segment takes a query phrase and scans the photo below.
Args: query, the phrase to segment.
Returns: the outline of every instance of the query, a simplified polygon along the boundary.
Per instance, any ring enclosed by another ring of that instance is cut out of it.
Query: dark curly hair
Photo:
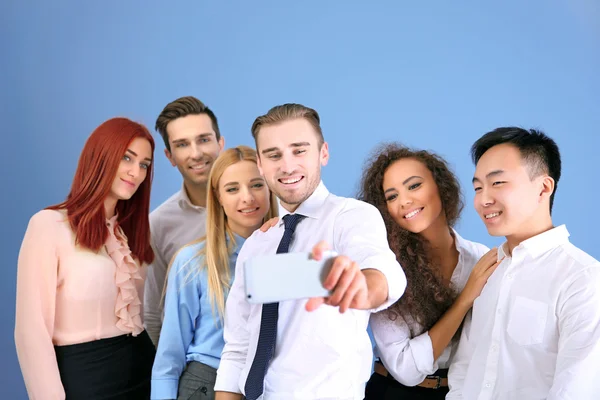
[[[375,149],[365,164],[361,180],[358,198],[375,206],[382,215],[387,229],[389,245],[404,270],[407,280],[407,287],[402,297],[387,310],[390,319],[395,320],[398,316],[407,317],[420,324],[426,332],[438,321],[441,316],[452,304],[457,294],[454,289],[443,283],[441,274],[430,255],[429,244],[421,235],[413,233],[401,228],[389,213],[383,191],[384,173],[392,164],[401,159],[411,158],[422,162],[431,172],[437,186],[443,210],[450,229],[457,221],[464,206],[459,181],[450,169],[446,161],[436,154],[422,150],[414,150],[397,143],[385,143]]]

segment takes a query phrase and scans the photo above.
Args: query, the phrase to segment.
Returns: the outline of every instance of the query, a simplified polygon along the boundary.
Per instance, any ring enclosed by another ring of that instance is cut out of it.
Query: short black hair
[[[553,193],[550,197],[550,212],[552,211],[553,203],[558,184],[561,174],[561,158],[559,148],[555,141],[540,130],[532,129],[527,130],[519,127],[500,127],[483,135],[471,146],[471,156],[474,164],[476,165],[485,152],[493,147],[502,144],[509,144],[515,146],[519,151],[522,157],[529,166],[530,172],[530,178],[532,179],[542,174],[546,174],[553,178],[555,184]]]

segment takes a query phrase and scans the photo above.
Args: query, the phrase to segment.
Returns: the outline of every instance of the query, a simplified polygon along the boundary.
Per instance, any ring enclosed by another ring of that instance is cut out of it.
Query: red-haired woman
[[[29,396],[33,399],[149,399],[150,379],[155,350],[142,325],[141,302],[146,271],[144,265],[153,261],[148,220],[154,146],[153,138],[145,126],[124,118],[113,118],[101,124],[89,137],[81,154],[71,189],[66,201],[38,212],[31,218],[21,247],[18,263],[15,336],[18,357]]]

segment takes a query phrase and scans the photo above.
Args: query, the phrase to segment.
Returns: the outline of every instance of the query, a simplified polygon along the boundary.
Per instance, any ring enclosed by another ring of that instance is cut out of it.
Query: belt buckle
[[[436,383],[434,387],[431,388],[434,389],[439,389],[441,386],[441,382],[442,378],[439,376],[430,375],[426,377],[429,379],[435,379],[436,381]]]

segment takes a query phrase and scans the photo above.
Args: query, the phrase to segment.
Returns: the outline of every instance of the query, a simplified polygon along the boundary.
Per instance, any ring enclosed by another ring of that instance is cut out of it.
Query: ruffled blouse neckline
[[[115,263],[116,267],[115,274],[115,282],[118,290],[115,308],[115,314],[118,318],[116,326],[122,331],[136,336],[144,330],[141,318],[141,303],[134,280],[142,280],[140,273],[140,267],[136,261],[132,258],[125,234],[118,225],[117,218],[117,214],[111,218],[106,220],[109,232],[109,237],[106,243],[106,249],[108,254]]]

